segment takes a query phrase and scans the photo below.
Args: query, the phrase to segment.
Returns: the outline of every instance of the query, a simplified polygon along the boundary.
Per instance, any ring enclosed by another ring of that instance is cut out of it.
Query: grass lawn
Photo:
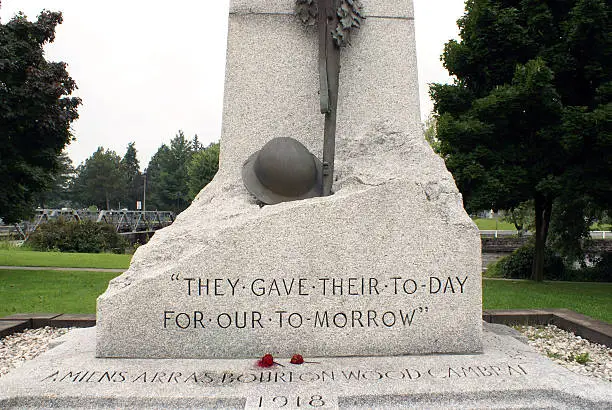
[[[87,268],[128,268],[132,255],[99,253],[99,254],[70,253],[52,252],[41,252],[17,249],[0,249],[0,265],[7,266],[62,267]]]
[[[541,308],[566,308],[612,324],[612,283],[583,283],[561,282],[545,282],[539,283],[528,281],[485,280],[483,282],[483,309],[513,309],[526,308],[530,309]]]
[[[96,298],[106,290],[109,281],[118,275],[117,273],[97,272],[88,272],[40,271],[0,270],[0,317],[16,313],[95,313]]]
[[[476,218],[474,221],[480,230],[509,230],[516,231],[516,227],[512,224],[507,222],[500,221],[496,219]]]

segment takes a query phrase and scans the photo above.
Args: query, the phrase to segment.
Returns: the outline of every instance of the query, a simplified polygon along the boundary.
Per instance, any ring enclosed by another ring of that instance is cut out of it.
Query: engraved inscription
[[[195,372],[182,370],[144,371],[73,369],[56,369],[40,381],[51,383],[92,383],[97,384],[122,383],[181,384],[208,385],[276,384],[310,384],[315,383],[324,385],[337,383],[400,382],[441,382],[447,379],[512,378],[528,376],[528,364],[523,362],[485,363],[474,362],[461,365],[442,365],[430,368],[389,368],[361,369],[357,368],[335,369],[307,369],[291,370],[297,365],[291,365],[280,370],[236,372],[219,372],[203,370]]]
[[[266,316],[258,311],[251,311],[212,313],[207,313],[202,311],[182,312],[167,309],[163,313],[163,329],[170,329],[179,330],[217,328],[224,329],[232,328],[241,329],[255,329],[271,327],[299,329],[303,328],[381,328],[410,327],[417,316],[429,313],[429,307],[420,307],[392,310],[355,310],[338,312],[323,310],[318,310],[310,312],[291,312],[283,310],[277,310]]]
[[[297,408],[311,408],[326,409],[337,408],[337,398],[318,393],[313,394],[287,395],[263,396],[252,396],[247,398],[245,409],[274,408],[286,408],[290,409]]]
[[[383,277],[336,277],[332,276],[312,277],[258,277],[249,279],[238,277],[188,277],[180,273],[173,273],[170,278],[171,284],[180,286],[179,291],[192,300],[207,300],[211,298],[250,298],[255,302],[260,299],[278,299],[275,308],[268,311],[262,308],[253,310],[217,311],[212,307],[203,304],[201,308],[187,311],[176,307],[167,307],[160,313],[161,329],[175,331],[187,331],[215,329],[243,329],[247,330],[271,328],[288,329],[358,329],[377,328],[381,329],[406,328],[413,326],[435,311],[435,306],[415,305],[416,297],[423,295],[433,302],[440,296],[454,295],[459,296],[464,295],[469,284],[467,275],[441,276],[430,275],[420,279],[398,275]],[[338,310],[329,309],[321,301],[315,309],[296,309],[295,305],[308,306],[297,301],[303,297],[325,298],[332,306],[335,298],[343,297],[355,302],[354,309]],[[371,301],[380,298],[376,309],[362,307],[361,298]],[[394,298],[392,307],[385,308],[384,304],[390,297]]]
[[[269,297],[302,296],[318,295],[325,296],[373,296],[410,295],[422,293],[431,294],[464,294],[468,276],[450,276],[444,277],[430,276],[420,283],[417,279],[395,276],[384,279],[373,277],[357,277],[339,278],[331,277],[309,278],[258,278],[251,280],[247,280],[239,278],[203,278],[183,277],[179,274],[171,274],[171,281],[178,282],[183,286],[183,290],[187,296],[208,297],[227,297],[246,296]]]

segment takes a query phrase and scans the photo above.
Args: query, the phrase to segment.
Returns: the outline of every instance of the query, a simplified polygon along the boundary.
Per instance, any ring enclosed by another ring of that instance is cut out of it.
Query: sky
[[[79,109],[80,118],[72,124],[75,139],[66,150],[76,166],[84,161],[100,146],[114,150],[122,157],[129,142],[134,141],[142,169],[163,142],[168,144],[180,129],[191,139],[196,133],[203,145],[220,140],[229,0],[178,0],[172,3],[147,0],[107,0],[100,2],[77,0],[2,0],[0,11],[0,20],[5,23],[20,10],[32,21],[44,9],[63,12],[64,23],[57,27],[55,41],[45,47],[46,59],[53,61],[65,61],[68,65],[68,72],[80,88],[72,95],[82,98],[83,104]],[[432,108],[427,83],[452,81],[439,59],[447,40],[458,37],[456,21],[464,12],[464,0],[414,0],[418,67],[421,102],[421,119],[425,119]]]

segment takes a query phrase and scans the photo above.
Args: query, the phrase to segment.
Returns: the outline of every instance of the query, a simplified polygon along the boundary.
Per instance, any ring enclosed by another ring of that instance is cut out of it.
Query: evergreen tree
[[[123,177],[124,191],[122,197],[122,203],[125,208],[134,209],[136,208],[136,201],[141,200],[142,199],[143,177],[140,171],[140,166],[137,157],[137,151],[135,147],[135,142],[129,142],[126,152],[120,163],[122,176]]]
[[[165,171],[167,164],[166,160],[169,156],[169,147],[163,143],[152,157],[145,171],[146,175],[147,205],[147,210],[165,210],[165,201],[166,193],[162,192],[162,188],[160,184],[161,176]]]
[[[199,140],[199,138],[197,134],[196,134],[193,139],[192,142],[192,149],[194,153],[197,152],[198,152],[204,149],[204,147]]]
[[[190,203],[188,180],[187,166],[190,161],[193,154],[193,148],[192,141],[186,139],[183,132],[179,130],[179,133],[172,139],[169,147],[165,144],[161,146],[151,160],[147,169],[147,177],[148,193],[147,206],[150,210],[153,207],[160,210],[171,210],[178,213],[184,210]]]

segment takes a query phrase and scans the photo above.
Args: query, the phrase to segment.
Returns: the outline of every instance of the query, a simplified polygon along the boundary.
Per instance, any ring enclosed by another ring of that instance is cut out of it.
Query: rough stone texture
[[[351,358],[305,358],[313,363],[290,365],[288,357],[277,357],[276,361],[284,365],[264,369],[257,367],[254,360],[156,359],[94,359],[94,329],[78,329],[63,337],[64,343],[29,362],[0,379],[0,408],[244,408],[258,408],[261,399],[261,408],[278,407],[287,398],[289,408],[295,408],[299,396],[302,409],[315,396],[320,396],[328,408],[409,408],[448,409],[505,408],[606,409],[612,408],[612,384],[579,376],[541,356],[532,348],[516,339],[512,332],[500,326],[487,326],[483,335],[484,347],[482,354]]]
[[[158,261],[158,266],[139,267],[137,257],[130,271],[113,281],[107,292],[98,299],[98,354],[102,356],[137,357],[254,357],[266,352],[288,355],[297,350],[309,355],[375,355],[434,352],[464,352],[480,350],[481,291],[478,235],[467,217],[461,219],[459,198],[449,187],[432,182],[423,185],[399,178],[393,181],[365,188],[364,182],[346,181],[332,199],[316,199],[262,208],[250,204],[251,212],[224,219],[225,225],[203,224],[206,229],[192,229],[188,226],[178,225],[158,233],[168,237],[173,244],[182,243],[184,247],[181,259]],[[383,312],[418,309],[412,326],[372,327],[314,329],[315,312],[344,312],[351,317],[353,310],[364,312],[371,309],[377,312],[379,320]],[[321,278],[341,278],[346,281],[349,277],[378,279],[380,295],[346,296],[323,296]],[[272,279],[305,280],[307,296],[254,296],[250,285],[258,278],[266,279],[265,286],[270,289]],[[263,314],[264,328],[220,329],[214,324],[218,313],[259,311]],[[203,311],[207,328],[179,330],[171,323],[163,330],[164,311],[184,312]],[[190,279],[221,279],[219,293],[231,292],[226,280],[241,280],[235,296],[218,297],[194,295],[196,286]],[[280,328],[276,312],[280,310],[301,313],[306,320],[300,329]],[[394,295],[394,277],[413,278],[418,285],[417,293]],[[211,217],[208,207],[192,207],[180,216],[198,227],[200,221]],[[438,294],[438,284],[433,278],[452,278],[455,293]],[[465,282],[462,294],[455,277]],[[193,286],[191,296],[186,295],[189,283]],[[143,262],[154,255],[143,253]],[[181,280],[172,280],[179,273]]]
[[[230,14],[220,172],[170,227],[157,232],[149,244],[138,249],[128,272],[112,281],[107,291],[98,301],[98,331],[97,354],[102,357],[257,357],[267,352],[290,356],[295,350],[307,355],[344,356],[447,352],[473,352],[481,350],[480,236],[462,206],[462,202],[451,175],[423,138],[420,126],[413,22],[405,19],[371,18],[342,55],[334,196],[259,207],[241,184],[240,168],[249,155],[274,137],[289,136],[298,139],[319,157],[322,148],[323,116],[318,112],[317,33],[290,15]],[[371,277],[378,281],[380,295],[347,295],[323,296],[323,278],[357,282],[366,281],[366,294]],[[234,297],[188,295],[188,286],[207,280],[220,279],[220,292],[229,293],[228,281],[240,280]],[[272,280],[295,282],[291,295],[255,296],[251,286],[260,277],[271,292]],[[235,313],[248,316],[247,329],[220,328]],[[327,312],[332,326],[315,329],[315,323]],[[299,318],[294,315],[292,324],[285,321],[292,312],[301,314],[303,326],[294,328]],[[304,285],[304,296],[295,295],[300,278]],[[400,290],[405,279],[415,280],[407,285],[409,295]],[[410,8],[409,0],[389,3]],[[282,327],[278,311],[287,311]],[[277,1],[261,2],[272,9]],[[343,327],[345,314],[349,324]]]

